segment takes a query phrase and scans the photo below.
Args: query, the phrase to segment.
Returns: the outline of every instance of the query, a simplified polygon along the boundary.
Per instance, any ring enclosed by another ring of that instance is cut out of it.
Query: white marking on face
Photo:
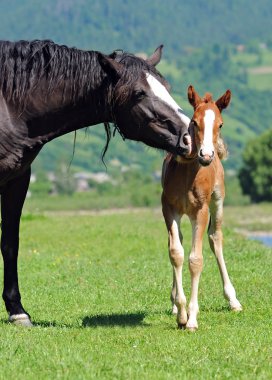
[[[214,152],[213,137],[213,132],[215,117],[215,112],[209,109],[205,111],[204,122],[205,129],[204,130],[204,137],[203,141],[201,145],[202,154],[212,156]]]
[[[154,94],[163,101],[170,106],[179,117],[182,121],[187,127],[188,128],[190,123],[190,119],[184,114],[181,108],[175,101],[171,96],[164,86],[152,75],[148,73],[146,73],[146,78],[149,85]]]

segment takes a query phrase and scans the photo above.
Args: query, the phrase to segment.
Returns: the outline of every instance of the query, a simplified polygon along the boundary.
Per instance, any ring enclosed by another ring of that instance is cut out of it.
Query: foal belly
[[[200,209],[206,204],[209,205],[214,186],[214,179],[210,172],[205,170],[205,167],[202,172],[201,168],[195,175],[191,175],[194,173],[186,173],[186,177],[182,171],[175,176],[175,180],[171,183],[166,192],[168,200],[179,214],[181,215],[185,214],[189,216],[193,215],[196,211]]]

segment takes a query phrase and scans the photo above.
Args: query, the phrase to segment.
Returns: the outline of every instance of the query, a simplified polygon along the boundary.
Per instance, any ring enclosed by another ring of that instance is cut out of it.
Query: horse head
[[[213,101],[212,95],[208,93],[202,98],[198,95],[193,86],[188,86],[188,100],[195,110],[190,124],[189,131],[192,139],[195,152],[198,156],[199,163],[203,166],[209,165],[212,161],[215,155],[215,150],[221,159],[222,155],[219,150],[222,149],[222,140],[220,137],[220,130],[223,125],[223,121],[221,113],[229,104],[231,97],[231,91],[227,90],[217,101]]]
[[[113,53],[109,56],[101,55],[99,59],[101,65],[104,70],[113,81],[111,94],[111,99],[113,120],[117,128],[124,137],[132,140],[141,141],[150,146],[161,149],[180,155],[184,155],[190,153],[190,137],[188,133],[189,119],[174,100],[169,93],[169,85],[160,73],[156,70],[155,66],[159,63],[162,51],[162,46],[159,46],[153,54],[146,60],[127,53]]]

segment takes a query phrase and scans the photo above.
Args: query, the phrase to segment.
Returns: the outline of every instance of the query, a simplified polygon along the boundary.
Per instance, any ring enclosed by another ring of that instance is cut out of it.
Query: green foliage
[[[231,230],[225,230],[225,248],[224,252],[231,278],[245,310],[239,314],[230,312],[224,299],[216,261],[205,241],[204,248],[204,268],[200,283],[199,301],[200,305],[199,331],[193,334],[176,328],[175,317],[170,314],[170,290],[172,273],[167,251],[167,232],[161,216],[151,212],[131,213],[122,214],[85,216],[74,215],[23,219],[21,227],[21,247],[19,271],[23,303],[32,316],[35,326],[31,329],[17,328],[6,323],[7,316],[2,302],[0,313],[1,340],[0,345],[1,378],[31,379],[205,379],[270,379],[272,374],[271,365],[272,350],[271,341],[271,271],[272,259],[271,250],[265,249],[261,244],[241,238]],[[183,223],[185,254],[187,260],[191,239],[189,223]],[[188,265],[184,265],[184,289],[188,300],[190,283]],[[236,218],[241,214],[232,211]]]
[[[233,0],[226,2],[220,2],[213,0],[184,1],[176,0],[171,0],[171,6],[163,0],[140,0],[136,1],[114,0],[105,2],[100,0],[84,0],[70,1],[64,0],[40,2],[33,0],[12,0],[8,2],[2,1],[0,8],[0,39],[23,39],[50,38],[58,42],[83,48],[101,50],[109,52],[118,47],[130,51],[138,51],[151,52],[161,43],[165,44],[167,57],[182,56],[188,47],[208,46],[212,43],[220,44],[233,43],[244,43],[258,36],[258,40],[265,41],[271,38],[271,14],[272,6],[270,0],[259,0],[258,2],[241,0]]]
[[[224,203],[224,205],[229,206],[229,205],[236,206],[248,205],[249,203],[249,198],[248,196],[243,194],[242,191],[239,181],[239,180],[236,173],[229,173],[227,170],[225,173],[225,183],[226,195]]]
[[[240,171],[239,178],[244,193],[249,195],[252,201],[256,202],[265,201],[272,201],[272,176],[271,172],[272,162],[272,130],[269,130],[257,138],[249,142],[246,147],[243,154],[243,164]]]
[[[74,193],[76,186],[72,173],[69,169],[65,164],[62,164],[57,168],[55,177],[56,177],[54,182],[55,190],[58,194],[65,194],[70,195]]]
[[[45,172],[43,170],[39,170],[36,174],[37,176],[37,180],[33,183],[30,184],[30,186],[31,196],[38,197],[42,197],[50,193],[52,189],[52,184],[48,179]]]

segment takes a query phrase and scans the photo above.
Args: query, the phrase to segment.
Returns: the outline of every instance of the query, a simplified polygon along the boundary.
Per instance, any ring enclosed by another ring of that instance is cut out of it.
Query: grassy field
[[[230,274],[244,309],[240,315],[230,312],[223,298],[219,275],[214,258],[205,243],[204,260],[205,264],[200,286],[200,300],[199,331],[194,334],[176,329],[175,317],[170,314],[169,294],[171,283],[171,269],[168,261],[166,231],[160,213],[156,211],[137,211],[130,213],[90,216],[25,214],[22,221],[20,268],[21,289],[25,306],[32,316],[35,326],[32,330],[7,325],[3,302],[0,314],[1,339],[0,344],[0,378],[33,379],[209,379],[267,379],[272,377],[271,298],[272,291],[271,278],[272,251],[255,242],[246,240],[229,229],[225,230],[225,255]],[[188,258],[190,237],[189,226],[185,223],[185,251]],[[184,282],[187,299],[189,296],[189,277],[187,264],[184,270]]]

